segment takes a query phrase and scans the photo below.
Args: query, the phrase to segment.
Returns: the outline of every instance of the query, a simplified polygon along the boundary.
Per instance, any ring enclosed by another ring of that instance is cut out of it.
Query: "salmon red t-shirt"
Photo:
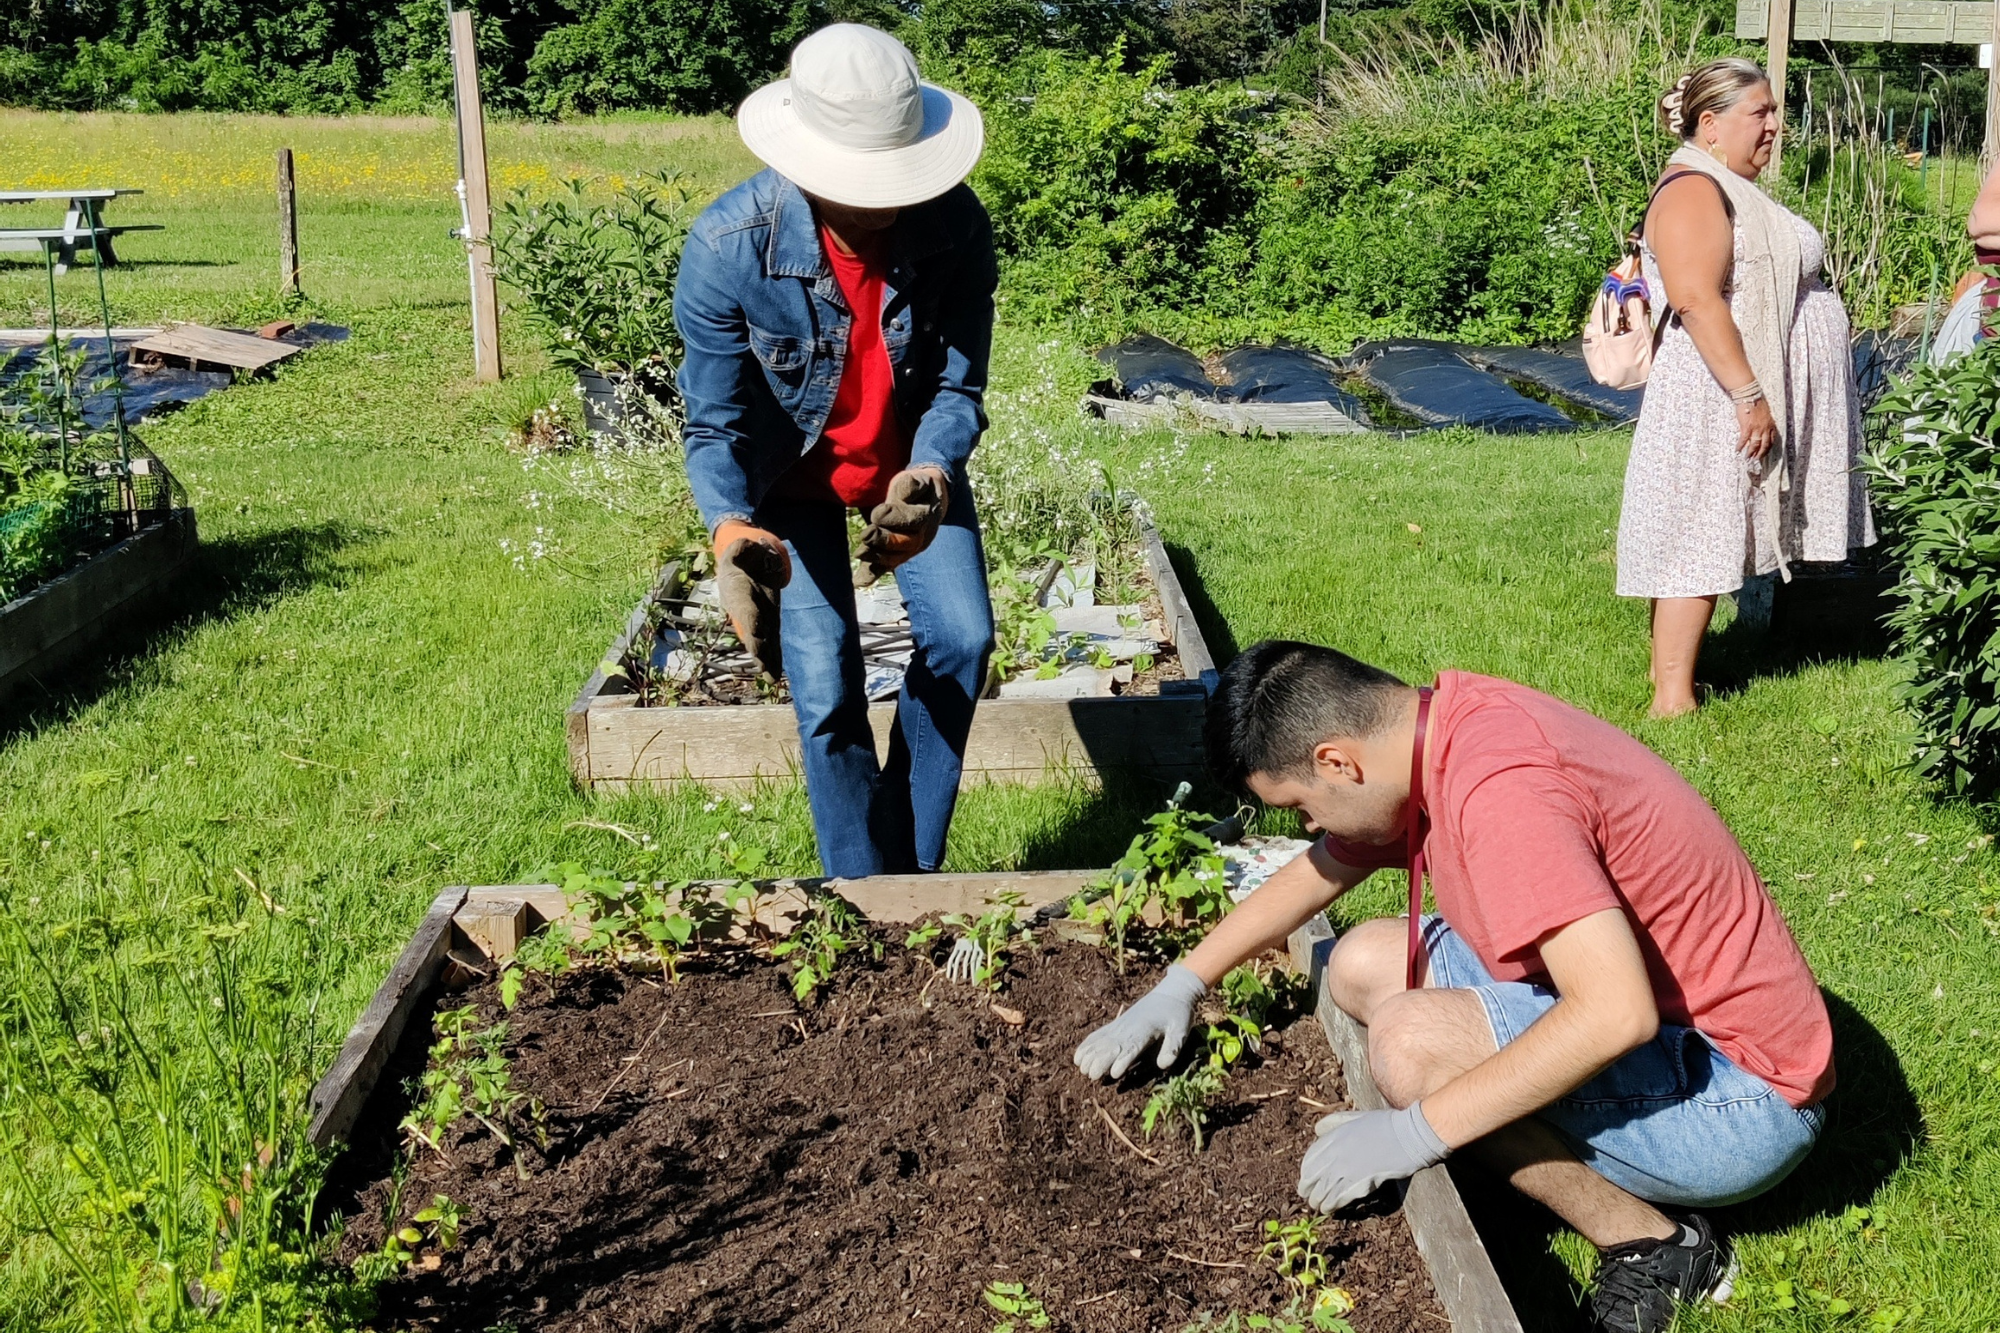
[[[852,317],[843,372],[828,419],[815,446],[779,479],[777,493],[792,499],[832,499],[867,511],[885,500],[890,479],[909,465],[911,442],[897,415],[893,392],[893,373],[881,325],[888,258],[886,233],[867,234],[853,255],[845,253],[822,225],[821,244]]]
[[[1661,1020],[1703,1031],[1737,1066],[1764,1078],[1795,1108],[1818,1103],[1834,1086],[1832,1035],[1824,1000],[1803,955],[1762,882],[1721,818],[1671,765],[1619,728],[1549,696],[1503,680],[1449,671],[1441,673],[1431,707],[1424,788],[1430,882],[1440,916],[1471,946],[1497,980],[1549,982],[1536,944],[1553,930],[1610,907],[1624,910],[1644,955]],[[1336,860],[1361,870],[1405,866],[1403,845],[1354,844],[1328,836],[1324,848]]]

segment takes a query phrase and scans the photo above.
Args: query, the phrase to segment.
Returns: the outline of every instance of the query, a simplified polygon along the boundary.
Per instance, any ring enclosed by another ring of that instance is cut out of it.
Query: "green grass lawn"
[[[274,1087],[289,1116],[438,887],[513,879],[557,859],[629,863],[610,822],[654,835],[672,873],[715,872],[720,832],[763,844],[785,872],[814,868],[802,792],[790,784],[718,802],[697,791],[596,802],[574,792],[565,770],[560,714],[644,585],[658,551],[656,472],[609,477],[581,460],[524,467],[499,427],[524,390],[472,384],[448,133],[434,122],[48,116],[0,113],[0,185],[134,183],[155,191],[118,209],[170,230],[133,239],[109,284],[117,321],[246,320],[274,309],[275,225],[263,174],[277,145],[301,151],[303,247],[313,314],[352,325],[354,336],[147,428],[146,437],[190,487],[207,549],[183,608],[137,652],[0,718],[0,1013],[10,1025],[54,992],[92,1004],[104,977],[147,976],[134,1027],[198,1070],[207,986],[160,980],[161,958],[206,983],[223,948],[253,945],[255,989],[298,1033],[272,1055]],[[1796,661],[1725,626],[1710,656],[1718,696],[1693,720],[1645,724],[1645,609],[1612,597],[1612,542],[1627,435],[1501,439],[1456,432],[1411,439],[1249,442],[1206,436],[1118,435],[1075,416],[1090,362],[1047,334],[1008,329],[999,340],[992,447],[1046,452],[1053,468],[1099,461],[1149,498],[1218,654],[1273,634],[1327,641],[1417,680],[1449,666],[1513,676],[1626,725],[1678,765],[1719,807],[1765,875],[1835,1003],[1842,1076],[1825,1142],[1792,1183],[1737,1213],[1751,1290],[1737,1305],[1690,1318],[1702,1330],[1892,1326],[1974,1331],[2000,1326],[1999,1198],[2000,1052],[2000,867],[1970,814],[1936,806],[1901,773],[1893,663]],[[12,1076],[0,1100],[0,1327],[89,1328],[91,1292],[37,1224],[83,1239],[123,1225],[55,1154],[34,1100]],[[1118,851],[1150,794],[1054,788],[968,792],[950,851],[954,867],[1096,865]],[[712,185],[748,168],[721,122],[632,121],[570,127],[495,126],[495,170],[527,183],[676,164]],[[1548,1229],[1509,1224],[1494,1235],[1539,1317],[1569,1300]],[[0,324],[44,320],[40,268],[0,262]],[[91,314],[95,283],[87,268],[65,280],[64,322]],[[531,374],[543,364],[509,325],[509,364]],[[1360,893],[1349,912],[1392,910],[1393,885]],[[93,1027],[78,1023],[80,1049],[48,1058],[87,1066]],[[507,550],[540,537],[546,557],[517,566]],[[218,1111],[191,1095],[188,1124]],[[216,1177],[187,1167],[188,1195]]]

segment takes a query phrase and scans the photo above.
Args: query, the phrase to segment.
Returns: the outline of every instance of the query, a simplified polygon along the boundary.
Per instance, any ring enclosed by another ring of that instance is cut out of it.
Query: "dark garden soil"
[[[1139,1118],[1150,1088],[1137,1073],[1117,1087],[1087,1083],[1070,1063],[1077,1041],[1148,987],[1158,968],[1137,966],[1120,978],[1099,949],[1053,942],[1018,948],[1000,997],[947,982],[928,958],[890,947],[878,965],[845,968],[815,1006],[799,1009],[779,968],[741,951],[689,964],[678,982],[596,969],[531,983],[515,1012],[503,1015],[490,984],[444,1002],[477,1004],[483,1021],[507,1020],[514,1085],[546,1104],[547,1148],[523,1144],[519,1159],[469,1116],[446,1136],[443,1155],[420,1148],[397,1193],[390,1184],[405,1082],[421,1069],[429,1023],[414,1025],[357,1134],[333,1198],[350,1219],[343,1258],[379,1247],[392,1197],[401,1222],[443,1192],[467,1211],[460,1245],[386,1285],[377,1327],[480,1333],[503,1326],[539,1332],[919,1328],[989,1332],[1000,1319],[980,1299],[989,1282],[1020,1282],[1045,1303],[1056,1330],[1177,1333],[1200,1312],[1276,1312],[1287,1290],[1259,1254],[1264,1220],[1297,1216],[1296,1167],[1319,1115],[1344,1103],[1338,1071],[1315,1021],[1296,1017],[1231,1079],[1199,1155],[1184,1137],[1143,1138]],[[1404,1221],[1395,1216],[1324,1224],[1330,1276],[1358,1302],[1350,1321],[1363,1333],[1446,1328]]]

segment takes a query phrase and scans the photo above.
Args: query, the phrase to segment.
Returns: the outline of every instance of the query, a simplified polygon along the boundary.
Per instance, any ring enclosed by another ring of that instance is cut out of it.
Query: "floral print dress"
[[[1617,594],[1654,598],[1702,597],[1735,592],[1747,577],[1776,571],[1781,550],[1786,561],[1840,562],[1854,549],[1876,541],[1864,480],[1857,467],[1863,436],[1846,313],[1838,296],[1821,282],[1825,242],[1810,222],[1788,213],[1801,238],[1801,270],[1788,354],[1788,428],[1783,441],[1791,476],[1775,533],[1753,481],[1751,464],[1738,450],[1739,432],[1734,404],[1677,320],[1669,319],[1654,360],[1629,456],[1617,545]],[[1666,298],[1655,259],[1649,246],[1643,252],[1644,275],[1656,302]],[[1735,229],[1736,261],[1742,260],[1742,231]],[[1740,313],[1739,296],[1727,290],[1733,313]]]

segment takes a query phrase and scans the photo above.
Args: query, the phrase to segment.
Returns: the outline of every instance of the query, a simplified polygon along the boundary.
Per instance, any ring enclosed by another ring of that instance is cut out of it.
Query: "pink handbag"
[[[1639,388],[1647,381],[1665,318],[1654,318],[1636,241],[1628,241],[1627,255],[1608,272],[1585,321],[1582,333],[1583,356],[1593,380],[1615,389]]]

